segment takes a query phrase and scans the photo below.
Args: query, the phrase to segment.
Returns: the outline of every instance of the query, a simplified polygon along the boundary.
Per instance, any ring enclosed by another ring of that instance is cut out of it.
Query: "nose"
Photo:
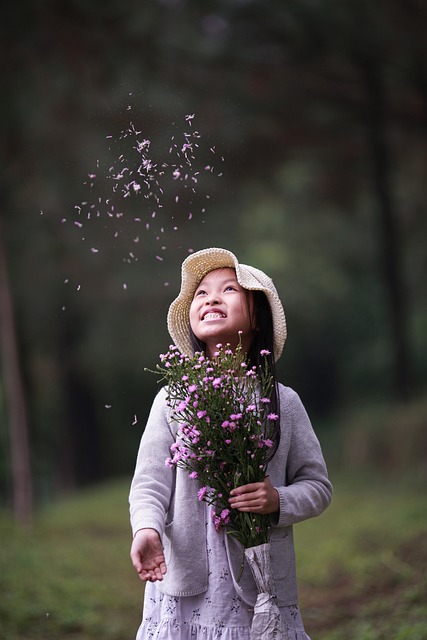
[[[208,305],[215,305],[220,303],[219,297],[216,293],[214,294],[210,294],[205,301],[205,304]]]

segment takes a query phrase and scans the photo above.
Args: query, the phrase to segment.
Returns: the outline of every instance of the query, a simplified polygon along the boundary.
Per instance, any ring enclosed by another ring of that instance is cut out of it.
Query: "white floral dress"
[[[142,622],[137,633],[136,640],[249,640],[253,609],[239,598],[235,590],[232,578],[230,574],[224,539],[224,530],[216,531],[210,517],[206,517],[206,523],[209,569],[209,585],[207,591],[196,596],[182,597],[175,597],[162,594],[156,587],[155,583],[146,583]],[[281,614],[288,630],[289,640],[310,640],[305,632],[298,606],[280,607]]]

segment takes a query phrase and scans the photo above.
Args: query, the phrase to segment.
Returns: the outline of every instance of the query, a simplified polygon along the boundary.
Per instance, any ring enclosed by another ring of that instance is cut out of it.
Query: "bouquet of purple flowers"
[[[192,358],[184,355],[172,345],[167,353],[160,356],[161,364],[157,366],[157,372],[167,384],[167,401],[171,409],[172,417],[180,423],[177,441],[171,446],[171,456],[164,462],[170,466],[176,466],[188,470],[190,477],[198,480],[201,486],[198,493],[198,498],[213,506],[212,515],[216,530],[225,525],[228,534],[234,537],[246,548],[269,542],[270,516],[229,509],[228,500],[230,491],[235,487],[264,480],[268,463],[274,454],[277,445],[275,423],[279,417],[269,409],[273,380],[268,368],[267,350],[260,351],[264,362],[259,368],[248,366],[240,345],[233,352],[229,346],[218,345],[213,357],[209,359],[202,353],[196,353]]]
[[[167,384],[167,402],[171,409],[171,415],[179,424],[176,441],[171,448],[171,456],[166,459],[165,464],[182,468],[201,484],[197,497],[212,506],[212,517],[216,530],[226,526],[227,534],[241,542],[258,590],[251,629],[250,640],[287,640],[288,636],[277,604],[269,549],[270,515],[245,512],[229,508],[229,493],[234,487],[264,481],[267,467],[278,446],[277,415],[271,411],[271,398],[274,381],[268,366],[268,350],[260,351],[263,362],[260,366],[248,366],[240,344],[234,352],[229,346],[219,344],[211,359],[199,351],[192,357],[181,354],[177,347],[171,346],[168,353],[160,355],[161,365],[157,365],[157,372]]]

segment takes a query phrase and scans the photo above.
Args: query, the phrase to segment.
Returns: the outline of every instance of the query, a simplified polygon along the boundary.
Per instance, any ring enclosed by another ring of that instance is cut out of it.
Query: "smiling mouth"
[[[222,319],[226,317],[225,314],[220,313],[216,312],[209,312],[204,315],[202,319],[203,321],[207,320],[211,320]]]

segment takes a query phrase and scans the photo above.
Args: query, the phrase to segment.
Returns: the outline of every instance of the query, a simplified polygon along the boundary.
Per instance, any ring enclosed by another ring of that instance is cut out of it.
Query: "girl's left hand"
[[[253,483],[234,488],[230,493],[230,497],[229,502],[231,507],[243,512],[248,512],[266,514],[277,512],[279,509],[279,496],[278,492],[273,486],[268,476],[261,482]]]

